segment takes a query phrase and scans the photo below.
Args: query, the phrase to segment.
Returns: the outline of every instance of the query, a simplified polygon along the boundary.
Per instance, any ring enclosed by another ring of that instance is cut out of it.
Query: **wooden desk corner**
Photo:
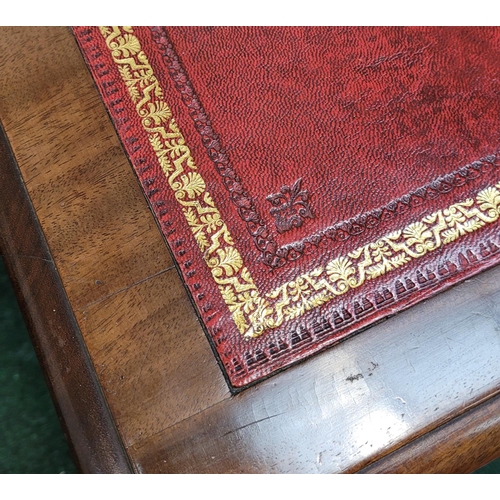
[[[1,247],[36,348],[78,464],[83,472],[211,473],[471,472],[500,455],[500,271],[497,267],[364,331],[358,335],[236,395],[231,394],[179,276],[75,42],[68,28],[0,28],[1,66],[4,84],[0,89],[0,118],[4,131],[0,136],[0,223]]]

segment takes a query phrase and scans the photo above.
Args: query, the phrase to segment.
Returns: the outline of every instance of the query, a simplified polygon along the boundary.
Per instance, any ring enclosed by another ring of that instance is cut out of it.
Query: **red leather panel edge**
[[[94,28],[75,28],[75,34],[101,94],[162,231],[176,260],[212,342],[233,388],[242,388],[333,344],[377,321],[408,307],[468,277],[497,263],[500,257],[497,224],[484,227],[480,231],[463,236],[458,243],[448,245],[418,260],[418,264],[385,275],[325,305],[312,310],[297,319],[292,320],[256,339],[244,340],[238,331],[214,281],[193,240],[193,236],[173,195],[165,185],[163,174],[140,125],[133,117],[126,88],[98,30]],[[475,189],[474,193],[489,184],[482,184]],[[495,161],[492,170],[497,170]]]

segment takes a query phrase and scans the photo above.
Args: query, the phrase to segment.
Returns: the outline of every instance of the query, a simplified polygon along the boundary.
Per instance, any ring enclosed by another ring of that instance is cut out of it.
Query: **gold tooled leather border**
[[[261,294],[251,276],[225,222],[215,204],[197,167],[188,145],[164,98],[164,93],[132,27],[101,27],[100,31],[123,80],[160,166],[177,201],[180,205],[201,253],[240,333],[248,339],[260,336],[264,331],[278,327],[285,321],[297,318],[347,292],[381,276],[483,227],[497,221],[500,216],[500,182],[481,190],[476,196],[437,211],[399,230],[394,231],[343,256],[336,257],[327,264],[305,273],[265,294]]]

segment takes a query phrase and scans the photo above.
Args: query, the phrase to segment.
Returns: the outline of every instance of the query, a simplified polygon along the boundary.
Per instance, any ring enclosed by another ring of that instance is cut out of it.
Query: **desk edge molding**
[[[77,467],[84,473],[134,473],[133,469],[103,392],[49,248],[6,134],[0,122],[0,199],[4,201],[0,206],[0,253],[3,257],[40,363],[66,437],[70,445]]]

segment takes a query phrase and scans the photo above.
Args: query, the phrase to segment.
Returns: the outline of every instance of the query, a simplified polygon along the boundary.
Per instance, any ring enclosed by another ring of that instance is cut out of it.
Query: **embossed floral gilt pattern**
[[[433,213],[401,230],[394,231],[373,242],[332,260],[325,267],[319,267],[301,275],[292,281],[285,283],[263,296],[257,288],[219,211],[216,207],[183,136],[164,97],[164,93],[131,27],[102,27],[101,32],[116,64],[161,167],[178,202],[206,263],[239,330],[245,338],[255,337],[328,302],[341,295],[427,254],[462,237],[498,220],[500,216],[500,182],[480,191],[474,199],[470,198]]]

